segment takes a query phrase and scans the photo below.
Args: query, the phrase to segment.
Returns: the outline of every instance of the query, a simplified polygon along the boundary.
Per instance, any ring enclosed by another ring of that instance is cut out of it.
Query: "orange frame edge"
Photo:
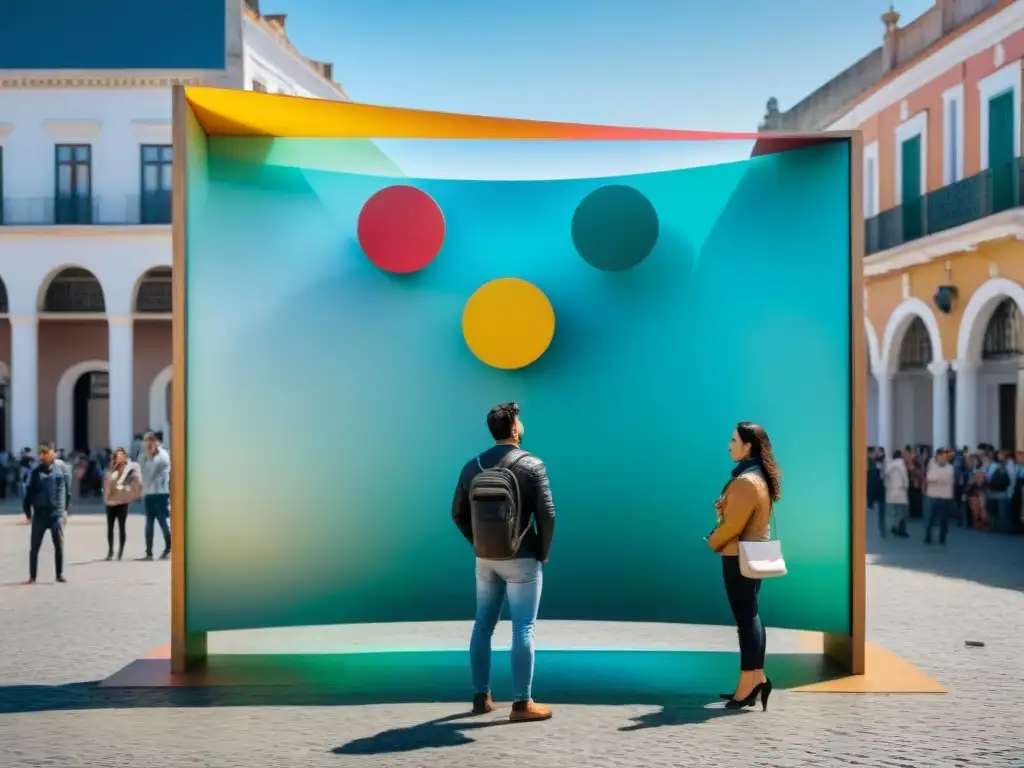
[[[186,287],[186,260],[187,124],[189,108],[183,85],[174,85],[172,91],[172,339],[171,490],[172,523],[171,586],[171,674],[182,674],[203,664],[207,655],[207,633],[188,633],[187,628],[186,581],[187,500],[186,491],[187,477],[185,473],[187,444],[186,426],[187,326]]]
[[[850,332],[851,420],[850,499],[850,634],[824,633],[823,652],[849,674],[864,675],[866,670],[866,510],[867,432],[866,383],[867,369],[863,267],[865,236],[863,215],[862,172],[863,139],[860,131],[830,132],[824,135],[847,139],[850,149]]]

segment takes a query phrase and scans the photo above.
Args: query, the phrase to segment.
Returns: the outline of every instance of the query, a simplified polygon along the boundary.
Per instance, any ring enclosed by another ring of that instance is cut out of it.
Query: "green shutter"
[[[921,136],[917,135],[903,142],[901,148],[902,171],[901,182],[901,205],[915,200],[923,194],[921,186]]]
[[[922,135],[918,135],[904,141],[900,148],[902,169],[901,176],[900,202],[903,212],[903,242],[921,237],[924,233],[923,210],[923,190],[921,180],[922,167],[921,163],[922,145]]]
[[[1014,115],[1013,102],[1014,90],[1009,90],[989,100],[987,107],[989,120],[988,149],[989,168],[991,173],[992,189],[992,213],[1006,210],[1016,205],[1016,159],[1014,155]]]

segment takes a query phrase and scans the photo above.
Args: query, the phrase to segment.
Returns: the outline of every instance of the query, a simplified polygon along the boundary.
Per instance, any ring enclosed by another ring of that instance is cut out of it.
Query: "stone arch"
[[[160,265],[149,268],[138,279],[135,284],[132,296],[132,304],[133,312],[140,314],[167,314],[172,312],[172,274],[170,266]]]
[[[883,339],[881,360],[884,371],[891,374],[897,372],[901,346],[908,328],[915,318],[920,318],[928,332],[932,348],[933,362],[942,361],[943,355],[941,333],[935,316],[928,304],[915,296],[906,299],[893,310],[886,324]]]
[[[959,328],[957,346],[957,359],[964,362],[981,363],[985,332],[995,310],[1004,299],[1012,299],[1024,312],[1024,287],[1013,281],[1003,278],[992,278],[977,288],[971,297],[964,311]]]
[[[51,271],[41,283],[38,298],[38,308],[40,312],[69,313],[85,313],[106,314],[106,299],[102,284],[96,274],[87,268],[74,265],[65,265]]]
[[[148,417],[149,421],[148,428],[154,430],[161,430],[165,433],[165,443],[169,441],[166,438],[170,435],[167,402],[167,390],[172,380],[173,366],[169,364],[155,376],[149,391],[149,406]]]
[[[880,371],[882,367],[882,359],[881,352],[877,335],[869,319],[866,316],[864,320],[865,327],[865,331],[868,347],[869,357],[870,373],[874,373]]]
[[[80,377],[86,373],[95,372],[104,372],[109,373],[109,363],[104,360],[85,360],[70,366],[62,375],[58,382],[56,390],[56,429],[55,442],[57,447],[70,449],[74,441],[74,388]]]

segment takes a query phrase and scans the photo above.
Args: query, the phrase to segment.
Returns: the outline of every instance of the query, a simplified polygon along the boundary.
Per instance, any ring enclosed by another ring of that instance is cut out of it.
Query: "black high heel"
[[[762,707],[762,711],[766,711],[767,709],[769,697],[773,689],[773,685],[770,679],[766,677],[765,682],[760,685],[760,696]]]
[[[720,699],[727,701],[733,700],[735,694],[729,693],[720,693],[719,696]],[[749,705],[753,707],[753,704]]]
[[[753,707],[756,703],[759,694],[761,694],[764,683],[756,686],[747,697],[741,700],[737,700],[731,697],[725,704],[725,709],[740,709],[749,707]]]

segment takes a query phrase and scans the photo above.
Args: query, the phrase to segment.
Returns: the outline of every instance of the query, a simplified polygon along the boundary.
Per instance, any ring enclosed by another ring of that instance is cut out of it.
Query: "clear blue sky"
[[[261,0],[262,13],[286,13],[289,37],[307,56],[335,63],[335,76],[355,101],[469,113],[601,123],[739,131],[755,130],[770,96],[776,96],[784,110],[881,43],[883,26],[879,18],[889,0],[500,0]],[[896,0],[905,23],[933,5],[930,0]]]

